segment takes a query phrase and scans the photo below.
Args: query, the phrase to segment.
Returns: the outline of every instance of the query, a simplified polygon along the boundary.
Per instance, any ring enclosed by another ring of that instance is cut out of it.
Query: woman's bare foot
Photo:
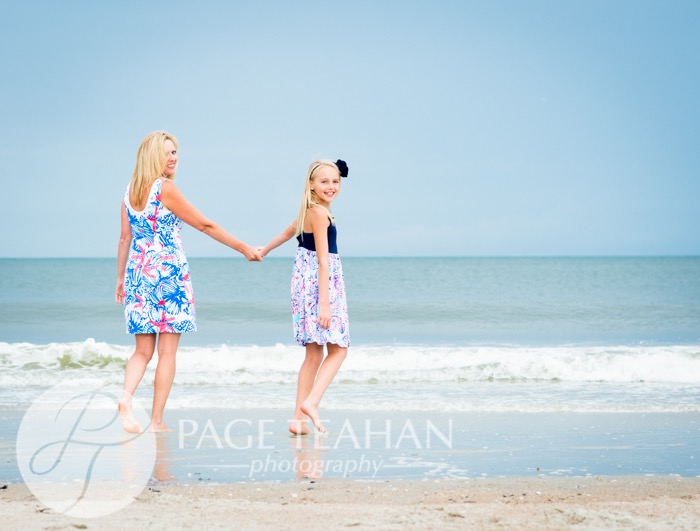
[[[164,421],[156,422],[152,420],[149,429],[150,432],[157,433],[169,432],[173,431]]]
[[[123,428],[127,433],[131,433],[138,434],[143,433],[143,430],[138,422],[134,416],[131,407],[125,404],[120,402],[118,406],[119,413]]]
[[[328,430],[323,426],[320,419],[317,406],[314,406],[305,402],[303,402],[300,407],[300,410],[311,419],[316,429],[322,434],[328,434]]]
[[[292,434],[297,435],[307,435],[311,433],[311,431],[308,426],[306,419],[296,419],[292,420],[289,426],[289,430]]]

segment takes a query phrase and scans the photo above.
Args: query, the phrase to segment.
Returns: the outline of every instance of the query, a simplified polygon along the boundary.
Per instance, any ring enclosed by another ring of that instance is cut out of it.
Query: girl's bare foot
[[[317,407],[307,403],[308,402],[303,402],[300,407],[300,410],[311,419],[316,429],[322,434],[327,434],[328,430],[324,427],[320,420],[320,419]]]
[[[307,421],[304,419],[300,420],[296,419],[291,422],[289,426],[289,430],[292,434],[297,435],[307,435],[311,433],[311,431],[308,427]]]
[[[173,431],[164,421],[156,422],[152,420],[149,430],[150,432],[159,433],[165,432],[169,432]]]
[[[143,430],[133,414],[131,407],[125,404],[120,402],[118,406],[119,413],[123,428],[127,433],[131,433],[138,434],[143,433]]]

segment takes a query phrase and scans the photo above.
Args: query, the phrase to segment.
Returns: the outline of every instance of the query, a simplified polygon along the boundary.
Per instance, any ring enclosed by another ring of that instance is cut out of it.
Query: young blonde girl
[[[299,243],[296,251],[291,286],[292,311],[295,340],[305,348],[305,359],[299,371],[296,402],[294,416],[288,430],[294,434],[310,434],[306,418],[310,418],[318,432],[327,433],[320,419],[318,409],[321,399],[345,359],[350,342],[348,317],[343,272],[336,241],[337,229],[329,207],[340,191],[341,177],[346,177],[348,172],[347,164],[341,160],[335,161],[317,160],[310,165],[307,172],[300,210],[296,220],[284,231],[260,250],[263,257],[272,250],[296,236]],[[324,345],[328,353],[324,360]]]

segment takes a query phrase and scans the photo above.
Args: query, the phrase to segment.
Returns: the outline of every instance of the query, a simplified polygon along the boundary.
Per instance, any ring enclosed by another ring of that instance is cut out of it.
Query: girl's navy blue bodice
[[[332,254],[337,254],[337,230],[335,224],[330,224],[327,230],[328,248],[328,252]],[[311,251],[316,251],[315,241],[312,233],[304,232],[296,238],[299,242],[299,246]]]

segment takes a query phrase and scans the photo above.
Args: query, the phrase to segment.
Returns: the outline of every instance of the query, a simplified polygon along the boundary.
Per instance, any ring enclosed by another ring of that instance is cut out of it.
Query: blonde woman
[[[263,257],[275,248],[296,236],[299,243],[296,251],[291,288],[292,308],[295,339],[300,345],[305,346],[305,359],[299,371],[295,412],[288,430],[297,435],[310,433],[306,420],[309,416],[318,432],[324,433],[328,432],[321,422],[318,410],[321,399],[345,359],[350,342],[348,316],[342,267],[337,248],[337,229],[329,207],[340,191],[341,176],[346,177],[348,173],[347,164],[341,160],[335,161],[317,160],[311,164],[307,172],[300,210],[298,217],[286,230],[260,250]],[[324,345],[328,353],[324,360]]]
[[[121,230],[117,256],[116,303],[124,305],[127,333],[135,335],[136,347],[126,366],[123,395],[119,403],[120,415],[125,431],[135,433],[143,431],[132,412],[132,397],[157,347],[158,359],[155,376],[150,430],[155,432],[170,431],[163,419],[163,412],[174,380],[176,365],[176,353],[181,334],[196,331],[195,304],[189,270],[180,235],[183,222],[203,232],[217,241],[241,253],[250,261],[262,260],[259,252],[231,235],[220,226],[207,218],[189,203],[173,182],[178,162],[178,143],[174,135],[160,130],[147,135],[139,146],[135,168],[121,207]]]

